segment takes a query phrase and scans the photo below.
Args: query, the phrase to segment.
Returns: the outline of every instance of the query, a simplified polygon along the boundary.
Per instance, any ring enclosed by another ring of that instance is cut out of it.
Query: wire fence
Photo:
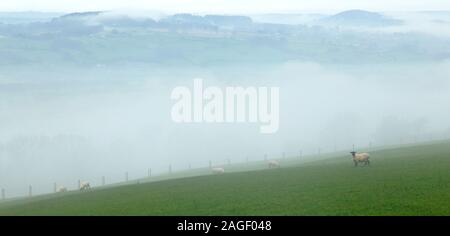
[[[260,169],[265,167],[268,161],[276,160],[281,162],[285,161],[298,162],[298,163],[316,160],[320,160],[320,156],[324,156],[331,154],[341,155],[346,152],[355,151],[366,151],[375,150],[378,148],[385,148],[390,147],[383,144],[378,146],[372,140],[363,145],[358,145],[354,144],[350,147],[340,148],[336,145],[329,147],[319,147],[315,149],[306,150],[302,149],[295,151],[276,153],[266,153],[258,155],[248,155],[238,158],[227,158],[221,161],[216,161],[210,160],[204,165],[200,165],[196,166],[189,162],[186,167],[177,169],[175,172],[171,163],[167,165],[167,171],[156,174],[152,172],[152,168],[148,168],[144,173],[135,174],[136,178],[132,179],[129,171],[124,171],[122,180],[114,180],[105,175],[99,177],[98,184],[93,184],[93,182],[88,182],[84,179],[75,180],[77,187],[70,189],[63,185],[56,182],[48,184],[52,186],[53,192],[45,191],[38,194],[34,194],[35,188],[32,184],[28,185],[28,194],[20,196],[9,197],[6,187],[1,188],[1,200],[4,201],[10,199],[24,198],[54,193],[70,191],[77,191],[82,190],[82,182],[87,182],[93,187],[97,188],[120,185],[131,184],[138,184],[145,182],[155,181],[173,178],[183,177],[182,173],[186,173],[195,170],[204,170],[198,174],[201,175],[212,174],[210,170],[216,167],[226,168],[233,165],[242,167],[236,171],[247,171],[250,164],[257,165]],[[398,144],[392,146],[419,144],[419,140],[415,139],[411,142],[407,142]],[[444,139],[435,140],[431,137],[428,141],[444,141]]]

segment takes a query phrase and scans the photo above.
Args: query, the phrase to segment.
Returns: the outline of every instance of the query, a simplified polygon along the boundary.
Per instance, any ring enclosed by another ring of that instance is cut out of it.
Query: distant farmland
[[[186,173],[185,178],[180,172],[179,178],[148,182],[144,179],[138,183],[106,188],[95,188],[88,192],[81,193],[77,191],[60,194],[53,194],[4,202],[0,204],[0,215],[450,215],[450,142],[372,150],[371,167],[354,167],[349,154],[337,153],[316,161],[306,163],[294,158],[288,158],[280,161],[282,168],[268,170],[262,163],[249,163],[251,167],[235,166],[229,168],[235,171],[220,175],[209,175],[206,170],[200,170],[196,173]]]

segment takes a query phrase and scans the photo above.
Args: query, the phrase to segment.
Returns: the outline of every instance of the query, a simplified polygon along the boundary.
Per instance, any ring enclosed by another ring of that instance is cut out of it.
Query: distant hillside
[[[218,29],[237,30],[249,29],[252,26],[253,22],[251,18],[246,16],[211,15],[205,15],[205,16],[186,13],[177,14],[165,17],[159,20],[155,20],[149,17],[133,17],[125,15],[119,15],[109,12],[103,12],[98,11],[94,12],[80,12],[67,14],[53,19],[52,22],[63,23],[72,23],[76,22],[81,23],[88,23],[87,26],[92,26],[92,24],[115,27],[142,27],[174,29],[178,30],[183,29],[218,30]]]
[[[89,12],[73,13],[55,17],[50,20],[16,24],[5,24],[0,21],[0,50],[3,54],[0,58],[0,65],[46,64],[51,65],[72,64],[89,65],[114,65],[126,63],[144,63],[154,65],[193,65],[256,64],[282,62],[295,60],[328,63],[369,63],[380,62],[384,63],[399,62],[447,60],[450,56],[450,48],[448,40],[424,34],[413,33],[393,34],[387,32],[382,34],[356,31],[340,31],[328,26],[332,24],[344,25],[375,26],[394,24],[400,21],[384,17],[380,14],[356,10],[344,12],[321,20],[332,23],[315,26],[278,24],[255,22],[247,16],[178,14],[159,19],[144,16],[138,17],[110,12]]]
[[[371,27],[382,27],[402,24],[403,21],[387,17],[379,13],[360,10],[351,10],[345,11],[331,16],[320,19],[318,23],[327,24],[345,26],[350,26]]]

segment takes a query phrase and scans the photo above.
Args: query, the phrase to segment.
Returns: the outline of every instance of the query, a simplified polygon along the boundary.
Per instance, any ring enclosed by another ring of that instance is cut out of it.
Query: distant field
[[[53,194],[31,198],[0,203],[0,215],[450,215],[450,143],[441,143],[372,151],[371,166],[354,168],[349,155],[343,153],[307,163],[292,159],[281,160],[282,168],[267,170],[257,170],[263,167],[263,163],[253,163],[255,170],[234,167],[235,172],[217,176],[204,175],[150,182],[144,182],[107,188],[94,189],[89,192],[71,192],[64,194]]]

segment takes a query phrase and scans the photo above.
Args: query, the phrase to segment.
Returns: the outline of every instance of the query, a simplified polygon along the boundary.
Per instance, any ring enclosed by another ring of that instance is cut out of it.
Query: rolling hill
[[[379,13],[367,11],[359,10],[349,10],[334,15],[323,18],[318,21],[321,23],[334,25],[345,26],[372,27],[382,27],[402,24],[403,21],[387,17]]]
[[[0,203],[0,215],[345,215],[450,215],[450,146],[447,142],[371,150],[372,162],[371,167],[354,167],[350,158],[346,153],[329,154],[311,162],[305,162],[296,157],[280,160],[282,168],[268,170],[262,162],[230,167],[231,172],[221,175],[209,175],[206,170],[196,170],[191,173],[182,173],[176,178],[159,181],[146,179],[126,185],[94,189],[88,192],[70,192],[62,194],[53,194]]]

